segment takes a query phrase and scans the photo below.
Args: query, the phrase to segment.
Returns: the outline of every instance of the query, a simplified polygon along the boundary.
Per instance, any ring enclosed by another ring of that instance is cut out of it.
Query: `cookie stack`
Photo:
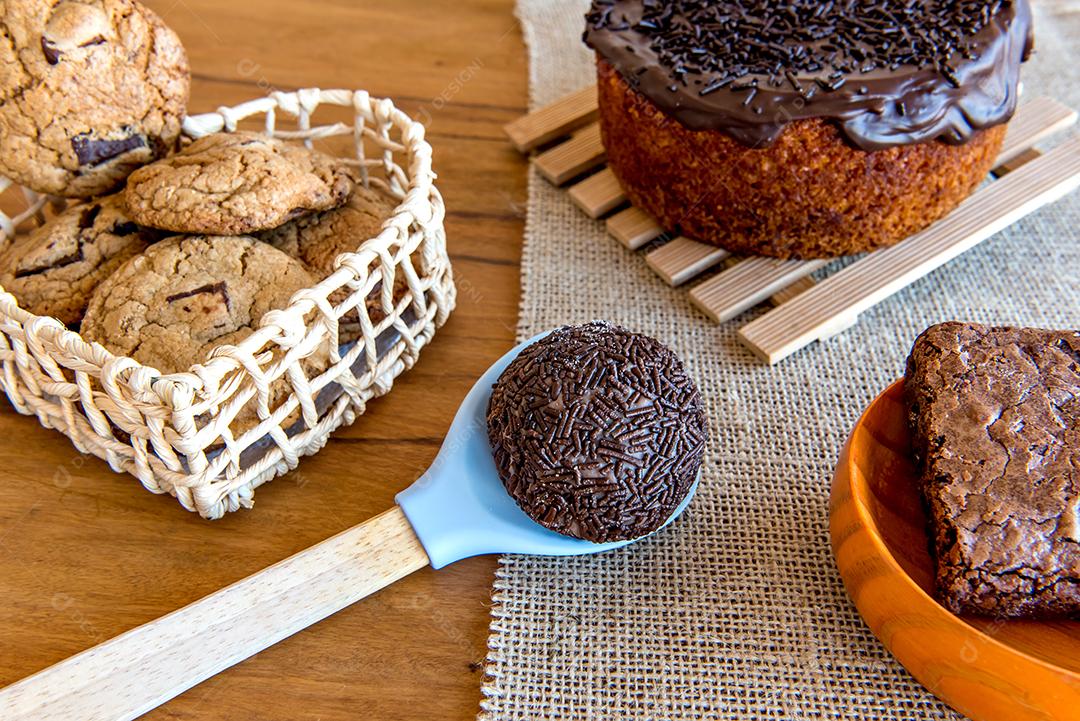
[[[188,99],[189,69],[180,40],[157,16],[134,0],[44,1],[9,3],[0,22],[5,41],[0,51],[0,174],[40,193],[81,200],[27,234],[9,241],[0,254],[0,283],[28,312],[54,317],[110,350],[167,373],[184,372],[219,344],[236,344],[251,333],[264,312],[286,306],[293,294],[334,272],[334,259],[379,233],[395,202],[361,183],[349,162],[300,146],[247,131],[206,135],[179,150],[181,123]],[[339,344],[354,341],[361,333],[360,315],[354,310],[339,323]],[[366,312],[374,323],[386,315],[378,286],[368,298]],[[399,278],[392,295],[397,303],[406,293],[405,278]],[[310,360],[318,371],[327,365],[317,352]],[[344,289],[330,299],[335,305],[347,298]]]
[[[286,306],[294,292],[313,285],[333,271],[335,258],[377,235],[394,208],[391,200],[355,181],[350,166],[322,153],[249,132],[206,135],[173,155],[134,171],[112,204],[124,211],[128,227],[171,236],[140,248],[90,290],[81,327],[82,336],[165,372],[179,372],[200,361],[216,345],[235,344],[248,335],[265,312]],[[41,244],[45,225],[3,256],[16,263]],[[359,319],[354,312],[339,327],[339,343],[355,340],[361,331]],[[368,301],[370,315],[381,315],[375,290]]]
[[[190,72],[180,39],[154,14],[134,0],[36,1],[6,4],[0,25],[5,41],[0,48],[0,174],[37,192],[78,201],[30,232],[7,241],[0,251],[0,283],[29,313],[54,317],[115,354],[128,356],[163,373],[179,373],[205,361],[213,348],[243,342],[267,311],[284,308],[296,292],[312,286],[335,270],[335,259],[377,235],[395,207],[392,199],[360,183],[354,165],[308,148],[247,131],[203,136],[181,148],[181,126],[188,99]],[[374,324],[386,317],[380,285],[375,286],[364,305],[339,319],[338,345],[350,344],[362,335],[361,312]],[[330,367],[329,342],[301,361],[310,378]],[[253,403],[232,414],[234,434],[260,423]],[[270,385],[268,403],[275,408],[291,390],[283,377]],[[396,306],[408,291],[401,273],[390,296]],[[344,288],[329,298],[335,306],[348,299]]]

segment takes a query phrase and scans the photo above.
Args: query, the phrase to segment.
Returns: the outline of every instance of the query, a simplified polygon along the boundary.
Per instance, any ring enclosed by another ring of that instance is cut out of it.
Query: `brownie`
[[[921,472],[921,491],[928,511],[938,599],[953,612],[1001,617],[1055,617],[1080,615],[1080,332],[984,326],[950,321],[930,328],[917,339],[908,360],[905,384],[913,451]]]

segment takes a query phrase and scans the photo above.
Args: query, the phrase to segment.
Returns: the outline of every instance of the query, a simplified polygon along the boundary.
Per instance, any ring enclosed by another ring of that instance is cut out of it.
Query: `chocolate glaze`
[[[950,144],[965,143],[976,131],[1008,121],[1015,110],[1020,66],[1034,47],[1029,0],[997,0],[997,11],[965,36],[963,28],[943,28],[957,37],[957,47],[934,47],[906,63],[864,70],[856,60],[870,48],[858,45],[858,5],[889,6],[889,0],[849,0],[844,6],[824,1],[823,19],[846,30],[812,42],[791,41],[814,50],[827,43],[838,46],[847,68],[823,67],[809,73],[806,68],[777,67],[770,58],[755,57],[754,42],[774,40],[749,32],[737,41],[738,65],[733,68],[716,63],[674,62],[663,46],[673,33],[709,34],[710,29],[679,13],[702,12],[753,15],[769,27],[769,15],[780,16],[794,5],[808,13],[808,0],[789,0],[785,3],[740,1],[658,3],[653,0],[594,0],[583,39],[636,89],[667,114],[693,130],[720,130],[749,148],[770,146],[789,121],[813,118],[832,119],[850,142],[866,152],[937,139]],[[647,17],[659,8],[668,16],[661,27]],[[896,31],[906,36],[906,27]]]

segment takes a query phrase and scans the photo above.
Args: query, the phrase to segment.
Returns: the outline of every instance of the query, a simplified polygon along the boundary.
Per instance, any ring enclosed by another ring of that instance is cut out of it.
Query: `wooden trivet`
[[[774,364],[814,341],[826,339],[854,325],[859,314],[1026,215],[1080,186],[1080,136],[1070,138],[1044,155],[1033,148],[1037,142],[1076,123],[1077,113],[1052,98],[1041,97],[1021,105],[1011,121],[991,179],[946,217],[893,247],[873,252],[816,283],[810,275],[830,264],[829,260],[797,261],[757,257],[741,259],[719,248],[680,236],[668,239],[652,216],[629,204],[614,174],[607,167],[597,117],[596,86],[587,87],[508,124],[504,130],[521,153],[537,152],[531,159],[540,174],[556,186],[565,187],[572,201],[593,219],[605,219],[607,233],[631,250],[654,246],[644,254],[647,264],[669,285],[679,286],[722,263],[724,270],[689,289],[690,301],[716,323],[727,321],[769,299],[777,306],[738,330],[739,339],[763,360]]]

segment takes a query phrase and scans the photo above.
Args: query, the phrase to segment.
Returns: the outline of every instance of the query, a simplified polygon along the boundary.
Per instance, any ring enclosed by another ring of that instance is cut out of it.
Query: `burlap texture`
[[[1019,223],[864,314],[857,326],[834,339],[809,347],[776,367],[764,366],[739,344],[734,331],[761,310],[716,327],[691,307],[685,290],[671,290],[634,254],[605,235],[602,224],[588,219],[560,192],[531,172],[522,276],[521,338],[563,323],[605,318],[661,339],[681,354],[707,400],[712,437],[699,492],[684,517],[659,535],[612,554],[566,559],[504,557],[497,572],[482,719],[590,718],[595,719],[950,719],[958,717],[915,682],[867,629],[846,596],[830,552],[827,526],[829,481],[840,449],[856,418],[874,396],[900,374],[913,338],[929,324],[949,319],[1080,328],[1080,195],[1075,194]],[[535,108],[593,81],[592,56],[580,42],[585,1],[518,0],[518,13],[530,51],[531,102]],[[1025,97],[1049,93],[1076,108],[1080,103],[1080,0],[1037,3],[1038,54],[1024,71]]]

